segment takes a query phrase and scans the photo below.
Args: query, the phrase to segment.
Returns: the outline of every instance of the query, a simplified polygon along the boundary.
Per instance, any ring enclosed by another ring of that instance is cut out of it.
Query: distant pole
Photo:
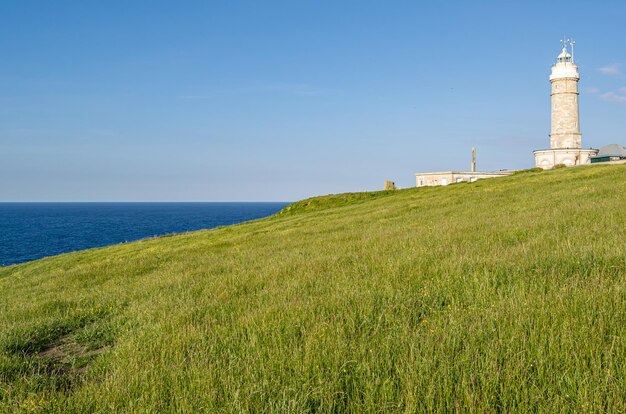
[[[471,171],[472,173],[476,171],[476,148],[474,147],[472,147],[472,154]]]

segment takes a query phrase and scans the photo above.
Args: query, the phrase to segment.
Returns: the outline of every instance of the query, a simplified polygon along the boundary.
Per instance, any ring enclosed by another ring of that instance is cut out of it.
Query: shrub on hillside
[[[515,171],[514,174],[531,173],[544,171],[542,168],[538,167],[528,169]]]

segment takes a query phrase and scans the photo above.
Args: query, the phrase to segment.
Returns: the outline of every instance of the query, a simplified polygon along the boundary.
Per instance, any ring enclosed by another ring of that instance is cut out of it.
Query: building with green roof
[[[611,144],[603,147],[598,151],[597,155],[591,157],[590,159],[591,163],[597,163],[626,160],[626,147],[622,145],[616,144]]]

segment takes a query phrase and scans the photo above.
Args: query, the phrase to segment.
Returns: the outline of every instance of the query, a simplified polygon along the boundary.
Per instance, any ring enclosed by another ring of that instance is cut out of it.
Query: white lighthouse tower
[[[563,164],[567,166],[586,164],[590,162],[590,157],[597,154],[597,149],[582,149],[582,137],[579,123],[578,82],[580,78],[577,65],[574,61],[574,40],[562,40],[562,50],[551,70],[550,80],[551,84],[551,120],[550,149],[534,151],[536,167],[540,167],[546,169],[551,168],[558,164]],[[571,53],[567,50],[569,44]]]

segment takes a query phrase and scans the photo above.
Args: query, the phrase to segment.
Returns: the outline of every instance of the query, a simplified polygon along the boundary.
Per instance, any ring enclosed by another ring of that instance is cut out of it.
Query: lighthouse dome
[[[579,79],[579,74],[577,68],[573,61],[572,55],[568,51],[565,44],[560,54],[558,55],[556,63],[552,68],[550,80],[561,78],[570,78]]]
[[[571,58],[571,56],[564,47],[562,51],[557,58],[560,59],[558,60],[563,59]]]
[[[572,57],[571,55],[564,46],[561,52],[558,56],[557,59],[557,63],[573,62],[572,61]]]

